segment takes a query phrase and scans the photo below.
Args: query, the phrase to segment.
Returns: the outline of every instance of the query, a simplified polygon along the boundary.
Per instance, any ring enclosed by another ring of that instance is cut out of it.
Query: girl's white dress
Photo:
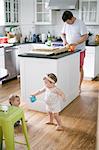
[[[50,89],[46,88],[45,95],[46,111],[47,110],[49,112],[55,112],[53,113],[57,112],[56,113],[61,111],[61,104],[62,98],[58,95],[55,93],[56,89],[56,87]]]

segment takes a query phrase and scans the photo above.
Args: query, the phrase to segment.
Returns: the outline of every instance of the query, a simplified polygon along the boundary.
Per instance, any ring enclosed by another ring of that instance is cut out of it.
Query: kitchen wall
[[[64,11],[52,11],[52,24],[50,25],[35,25],[35,0],[28,0],[30,1],[25,0],[21,0],[21,4],[20,19],[21,20],[20,23],[22,33],[23,39],[26,36],[28,36],[30,32],[33,34],[35,33],[38,34],[46,33],[47,35],[48,31],[50,31],[52,35],[59,36],[60,36],[61,31],[63,24],[62,17],[61,19],[63,12]],[[92,32],[92,33],[96,34],[98,33],[99,35],[99,25],[97,26],[87,26],[88,31]],[[78,18],[79,18],[79,10],[74,10],[72,11],[74,15],[75,16]],[[0,32],[1,34],[4,33],[4,27],[0,26]]]
[[[35,0],[28,0],[30,1],[25,0],[21,0],[21,24],[23,36],[28,35],[29,35],[29,32],[32,32],[32,34],[36,33],[37,34],[48,33],[49,30],[51,34],[56,36],[60,36],[61,30],[63,25],[62,16],[63,12],[62,10],[60,11],[52,11],[52,24],[50,25],[35,25]],[[92,33],[96,34],[98,33],[99,35],[99,25],[97,26],[87,26],[88,31],[92,32]],[[79,10],[74,10],[72,11],[74,15],[75,16],[78,18],[79,18]]]
[[[5,27],[4,26],[0,26],[0,35],[4,35],[4,31]]]
[[[21,28],[23,36],[24,38],[27,34],[27,37],[31,31],[33,35],[34,34],[40,34],[45,33],[47,34],[49,30],[51,34],[56,36],[60,36],[60,34],[63,24],[63,22],[61,18],[63,13],[63,11],[52,11],[52,24],[48,25],[35,25],[35,0],[30,0],[29,2],[26,0],[21,0]],[[78,12],[77,11],[73,11],[73,12],[77,17]]]
[[[46,35],[48,31],[50,31],[52,35],[60,36],[61,31],[63,24],[63,22],[61,18],[62,18],[62,15],[64,11],[55,11],[57,12],[53,11],[52,14],[52,25],[48,25],[44,26],[46,25],[43,25],[39,26],[41,25],[36,26],[36,32],[39,33],[46,33]],[[87,26],[87,30],[95,34],[95,35],[98,34],[99,34],[99,26],[95,26],[91,25],[93,26]],[[75,17],[79,18],[79,12],[80,11],[76,10],[71,11],[73,12],[74,16],[77,16]]]
[[[36,32],[39,33],[46,33],[46,35],[48,31],[50,31],[52,35],[59,36],[60,36],[61,31],[63,26],[62,15],[64,11],[52,11],[52,23],[53,24],[49,25],[44,26],[46,25],[43,25],[39,26],[41,25],[36,26]],[[77,11],[72,12],[77,16]]]

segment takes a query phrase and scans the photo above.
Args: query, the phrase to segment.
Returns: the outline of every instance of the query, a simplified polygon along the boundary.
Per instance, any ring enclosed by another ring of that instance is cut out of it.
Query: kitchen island
[[[63,90],[66,96],[66,101],[61,101],[60,106],[61,104],[61,111],[77,97],[79,96],[79,88],[80,74],[79,70],[80,62],[80,55],[79,50],[74,51],[76,52],[65,52],[60,54],[54,55],[46,55],[27,53],[21,54],[19,55],[20,59],[20,69],[21,87],[21,99],[27,104],[30,109],[39,111],[44,112],[46,112],[46,109],[44,99],[44,94],[38,96],[36,101],[33,104],[30,100],[30,95],[37,90],[42,88],[44,85],[43,81],[43,77],[48,73],[52,73],[56,74],[57,78],[58,78],[57,85],[59,88]]]

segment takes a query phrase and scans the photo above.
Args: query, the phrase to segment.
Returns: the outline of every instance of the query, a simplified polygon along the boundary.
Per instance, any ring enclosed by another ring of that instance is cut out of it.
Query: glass
[[[97,8],[96,10],[97,6],[97,3],[93,1],[91,2],[90,3],[90,17],[89,15],[90,21],[94,22],[95,20],[96,22],[96,14]]]
[[[37,12],[42,12],[42,4],[37,4]]]
[[[88,2],[83,2],[82,7],[82,20],[86,22],[87,20],[88,22]]]
[[[49,22],[50,20],[50,18],[49,13],[44,13],[43,16],[43,21],[45,22]]]
[[[37,0],[37,2],[42,2],[42,0]]]
[[[42,14],[41,13],[37,13],[37,22],[42,22]]]

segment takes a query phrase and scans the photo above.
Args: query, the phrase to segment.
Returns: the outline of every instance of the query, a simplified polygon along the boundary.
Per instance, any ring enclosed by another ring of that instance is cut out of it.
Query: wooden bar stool
[[[22,108],[17,107],[13,106],[9,106],[8,109],[8,111],[7,112],[3,112],[1,107],[3,106],[0,106],[0,150],[2,150],[2,146],[3,136],[4,136],[6,148],[6,150],[15,150],[14,134],[14,124],[19,120],[21,120],[22,124],[22,127],[23,133],[25,137],[26,143],[25,145],[27,145],[27,149],[30,150],[30,146],[28,140],[27,130],[24,116],[24,112],[23,112]],[[17,142],[21,144],[23,143]]]

